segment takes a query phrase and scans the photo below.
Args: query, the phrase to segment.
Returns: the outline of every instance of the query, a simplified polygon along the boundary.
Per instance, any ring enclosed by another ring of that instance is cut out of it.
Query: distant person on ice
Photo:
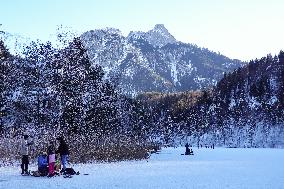
[[[21,167],[22,173],[20,174],[24,175],[28,175],[29,174],[28,172],[29,156],[28,158],[29,152],[29,146],[32,145],[32,142],[28,140],[29,138],[30,137],[26,134],[24,135],[23,136],[23,137],[21,141],[20,148],[20,153],[22,156],[22,160]]]
[[[68,146],[65,141],[63,137],[61,136],[62,137],[58,137],[57,140],[59,140],[59,144],[60,142],[57,152],[56,150],[57,155],[59,152],[61,160],[62,168],[61,172],[65,173],[63,172],[66,170],[66,166],[69,156],[69,150]]]
[[[189,148],[189,144],[187,143],[185,144],[186,152],[185,150],[185,155],[189,155],[190,149]]]
[[[185,155],[193,155],[193,149],[192,151],[189,147],[189,145],[190,144],[186,143],[185,148],[186,148]]]

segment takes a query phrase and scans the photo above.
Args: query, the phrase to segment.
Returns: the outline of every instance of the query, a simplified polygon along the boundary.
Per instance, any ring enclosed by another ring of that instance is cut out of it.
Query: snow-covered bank
[[[236,189],[284,189],[284,173],[283,169],[284,165],[284,149],[229,149],[225,148],[209,149],[194,149],[195,156],[183,156],[184,148],[167,148],[162,150],[159,154],[153,154],[149,160],[137,161],[130,161],[115,163],[75,165],[73,169],[81,171],[81,174],[70,179],[61,177],[48,178],[44,177],[26,177],[20,176],[20,167],[0,167],[0,188],[3,189],[9,188],[18,189],[28,188],[33,189],[58,188],[63,189],[72,188],[77,189],[90,188],[107,189],[111,188],[124,189],[166,189],[179,188],[202,189],[221,189],[225,188]],[[82,175],[87,172],[90,175]]]

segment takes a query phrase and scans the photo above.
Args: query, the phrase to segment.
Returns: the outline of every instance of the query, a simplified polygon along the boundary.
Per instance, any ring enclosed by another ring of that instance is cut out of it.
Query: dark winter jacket
[[[49,145],[51,146],[48,146],[48,155],[50,155],[55,154],[55,150],[53,145]]]
[[[60,153],[61,157],[63,155],[69,155],[69,151],[68,147],[66,143],[63,139],[60,139],[60,144],[57,151],[56,152],[56,153]]]

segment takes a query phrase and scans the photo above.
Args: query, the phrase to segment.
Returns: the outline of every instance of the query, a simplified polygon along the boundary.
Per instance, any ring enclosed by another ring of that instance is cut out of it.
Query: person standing
[[[65,141],[63,137],[58,137],[57,140],[59,140],[59,146],[56,152],[57,153],[61,154],[60,155],[62,167],[61,173],[62,172],[64,173],[66,169],[66,165],[69,157],[69,150],[68,146]]]
[[[29,137],[26,133],[24,136],[23,134],[23,137],[21,141],[20,148],[20,153],[22,156],[21,168],[22,172],[21,174],[23,175],[27,175],[29,174],[28,170],[29,160],[28,154],[29,156],[29,146],[33,143],[28,141]]]

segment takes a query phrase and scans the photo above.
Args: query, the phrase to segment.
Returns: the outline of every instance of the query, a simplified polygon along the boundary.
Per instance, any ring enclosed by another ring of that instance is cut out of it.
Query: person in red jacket
[[[54,170],[55,166],[56,159],[55,156],[55,149],[53,144],[51,143],[48,148],[48,164],[49,168],[48,170],[49,174],[48,172],[48,177],[51,177],[55,175],[55,168]]]

